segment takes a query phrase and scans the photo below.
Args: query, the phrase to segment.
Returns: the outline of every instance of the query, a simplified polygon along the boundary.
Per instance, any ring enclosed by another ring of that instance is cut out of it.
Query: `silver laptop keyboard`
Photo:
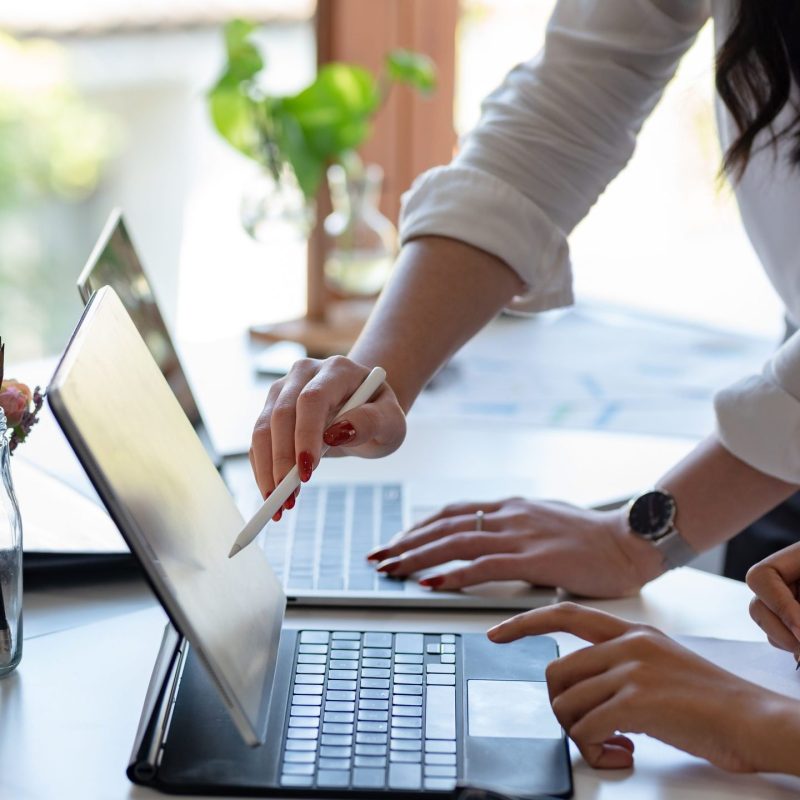
[[[308,590],[375,591],[403,591],[406,583],[375,572],[374,566],[365,560],[367,553],[399,532],[403,525],[401,484],[348,484],[344,485],[304,485],[294,510],[284,514],[280,522],[269,524],[262,540],[265,553],[287,592]]]
[[[346,788],[451,791],[455,787],[459,761],[456,711],[459,694],[460,659],[457,635],[437,634],[335,631],[305,631],[299,632],[283,753],[281,757],[281,785],[290,787]]]

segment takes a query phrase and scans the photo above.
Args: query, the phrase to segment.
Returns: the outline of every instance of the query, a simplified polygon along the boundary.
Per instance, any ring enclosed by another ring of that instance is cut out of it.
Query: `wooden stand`
[[[385,54],[394,47],[404,47],[428,53],[437,64],[437,89],[432,98],[423,98],[406,87],[396,87],[375,122],[373,136],[361,150],[363,161],[382,164],[385,174],[381,211],[390,219],[397,220],[401,193],[409,187],[414,177],[429,168],[449,161],[456,142],[452,123],[455,73],[455,32],[458,15],[458,0],[382,0],[318,0],[316,13],[317,61],[322,64],[335,60],[361,64],[376,73],[380,72]],[[305,317],[277,324],[255,326],[250,329],[251,337],[263,341],[291,340],[305,346],[310,357],[321,357],[348,352],[358,335],[373,304],[372,300],[344,300],[334,297],[326,287],[324,279],[325,242],[322,222],[331,211],[327,185],[324,181],[317,198],[317,223],[309,241],[307,275],[307,311]]]

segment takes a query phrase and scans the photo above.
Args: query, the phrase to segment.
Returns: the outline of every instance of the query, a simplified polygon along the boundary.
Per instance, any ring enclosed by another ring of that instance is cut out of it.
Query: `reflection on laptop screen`
[[[155,298],[153,291],[118,209],[114,209],[78,280],[78,288],[85,305],[92,294],[104,286],[111,286],[119,297],[138,330],[192,425],[196,428],[202,419]]]

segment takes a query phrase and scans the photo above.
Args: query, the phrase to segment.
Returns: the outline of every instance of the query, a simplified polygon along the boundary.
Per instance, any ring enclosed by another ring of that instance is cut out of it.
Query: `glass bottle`
[[[13,486],[10,468],[10,452],[9,433],[4,411],[0,407],[0,677],[7,675],[17,667],[22,655],[22,527],[19,509]]]
[[[327,244],[327,254],[324,268],[326,281],[332,290],[344,295],[369,296],[377,294],[386,282],[396,256],[397,234],[395,227],[378,209],[384,172],[380,166],[373,164],[348,171],[339,164],[330,166],[327,172],[333,211],[324,221]]]

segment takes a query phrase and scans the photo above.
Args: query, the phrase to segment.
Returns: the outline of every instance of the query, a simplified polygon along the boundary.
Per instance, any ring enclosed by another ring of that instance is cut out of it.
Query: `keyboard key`
[[[321,708],[317,706],[291,706],[290,712],[291,716],[300,717],[319,717],[321,713]]]
[[[313,775],[314,771],[314,764],[312,763],[304,764],[306,763],[284,763],[282,770],[284,775],[294,774],[295,775]]]
[[[320,741],[322,745],[345,746],[352,746],[352,735],[332,734],[322,734]]]
[[[325,670],[325,665],[324,664],[298,664],[296,668],[296,672],[298,675],[309,674],[324,674]]]
[[[338,771],[319,770],[317,774],[317,785],[320,787],[347,787],[350,782],[350,778],[349,771]]]
[[[392,733],[392,740],[396,739],[421,740],[421,729],[407,728],[393,728]]]
[[[392,762],[413,763],[421,764],[422,758],[422,753],[419,751],[401,751],[393,750],[390,755],[390,759]]]
[[[328,631],[302,631],[300,634],[300,644],[327,644],[330,637]]]
[[[427,778],[426,776],[424,783],[424,788],[428,790],[439,791],[452,791],[455,786],[455,780],[443,778]]]
[[[360,645],[358,641],[337,640],[333,645],[336,649],[342,651],[348,650],[349,651],[356,651],[360,649]]]
[[[419,764],[392,763],[389,769],[388,785],[392,789],[419,789],[421,785],[421,768]]]
[[[443,654],[441,657],[441,662],[444,664],[455,664],[456,658],[454,654]]]
[[[390,746],[392,750],[405,751],[421,751],[421,740],[409,740],[392,738]]]
[[[420,654],[397,653],[394,658],[396,664],[423,664],[424,655]]]
[[[330,660],[330,668],[333,670],[340,670],[344,669],[351,670],[358,670],[358,661],[349,659],[345,660],[344,659],[334,660]]]
[[[297,675],[295,678],[295,684],[315,684],[322,685],[324,682],[324,675],[307,675]]]
[[[325,711],[323,718],[323,722],[344,723],[350,723],[354,722],[355,716],[354,712],[333,712]]]
[[[389,715],[388,710],[378,710],[364,709],[363,711],[360,707],[358,714],[358,720],[387,722]]]
[[[456,650],[455,649],[455,644],[441,644],[441,654],[455,654]]]
[[[400,694],[394,694],[393,701],[394,706],[422,706],[422,696],[412,696]]]
[[[422,708],[419,706],[401,706],[395,705],[392,709],[392,715],[400,717],[422,717]]]
[[[345,734],[352,735],[354,727],[352,723],[343,723],[323,722],[322,731],[325,734]]]
[[[426,753],[439,753],[456,754],[456,741],[451,741],[425,740],[425,749]]]
[[[362,678],[361,684],[362,688],[389,689],[390,683],[388,679],[370,678]],[[420,676],[416,682],[421,683],[421,678]],[[416,675],[411,677],[417,677]]]
[[[342,679],[357,680],[357,670],[343,670],[331,669],[328,674],[330,678],[335,679]]]
[[[357,744],[355,748],[356,755],[378,756],[382,756],[386,754],[386,746],[379,744]]]
[[[391,649],[377,648],[365,648],[362,654],[365,659],[370,658],[381,658],[390,659],[392,654]]]
[[[325,705],[325,712],[355,712],[355,702],[339,701],[327,701]]]
[[[395,675],[410,674],[415,674],[420,675],[423,671],[423,666],[420,664],[395,664]]]
[[[321,654],[306,654],[300,653],[298,656],[298,664],[326,664],[326,656]]]
[[[392,633],[374,632],[368,632],[363,635],[363,641],[364,647],[392,648]]]
[[[371,699],[388,700],[390,694],[389,690],[381,689],[364,689],[362,688],[360,692],[360,699]]]
[[[344,589],[344,577],[340,575],[320,575],[317,581],[315,588],[322,590],[329,590],[340,591]]]
[[[357,730],[360,732],[365,732],[386,733],[388,730],[388,723],[379,721],[359,721],[357,724]]]
[[[331,701],[355,701],[355,691],[332,690],[327,692],[326,696],[326,700]]]
[[[393,691],[395,695],[422,695],[423,691],[422,686],[418,685],[395,685]]]
[[[352,747],[321,746],[319,753],[320,757],[333,758],[350,758],[352,754]]]
[[[387,710],[389,705],[388,700],[366,699],[362,698],[359,702],[359,710],[363,709],[376,710]],[[388,696],[388,691],[386,693]]]
[[[387,733],[362,732],[356,732],[356,740],[357,744],[385,744],[387,741]]]
[[[289,726],[297,728],[319,728],[319,719],[315,717],[290,717]]]
[[[422,634],[397,633],[395,637],[395,647],[394,649],[396,653],[403,653],[422,654],[423,650],[424,638]]]
[[[358,788],[382,788],[385,783],[385,770],[376,768],[353,768],[352,785]]]
[[[455,644],[456,640],[455,635],[451,634],[441,634],[441,642],[444,644]],[[335,633],[334,636],[335,638]]]
[[[415,718],[392,716],[392,728],[421,728],[422,719],[418,718]]]
[[[451,664],[439,663],[441,664],[429,663],[426,666],[427,673],[455,674],[455,666]]]
[[[332,640],[348,640],[361,641],[361,633],[357,631],[336,631],[332,633]]]
[[[354,680],[336,680],[338,679],[330,680],[330,678],[327,685],[328,689],[345,690],[349,690],[354,691],[357,686],[357,682]]]
[[[289,751],[284,754],[284,762],[289,763],[314,763],[317,755],[312,751]]]
[[[297,651],[300,653],[316,653],[320,655],[325,655],[328,651],[328,645],[324,644],[301,644]]]
[[[425,777],[447,777],[455,779],[457,776],[457,770],[456,765],[448,766],[425,765]]]
[[[433,685],[444,686],[455,686],[455,675],[428,674],[426,677],[426,682],[429,686]]]
[[[312,776],[306,776],[285,774],[281,776],[280,781],[282,785],[294,787],[307,787],[312,785],[313,781]]]
[[[316,751],[316,740],[312,741],[290,738],[285,742],[285,747],[287,751]],[[313,738],[316,739],[316,734]]]
[[[357,755],[354,759],[354,767],[385,767],[386,763],[386,759],[385,756],[373,756]]]
[[[295,685],[294,690],[294,695],[322,695],[322,686],[316,685]]]
[[[426,652],[431,655],[439,655],[441,652],[441,645],[439,644],[429,643],[426,647]]]
[[[321,705],[322,700],[321,696],[317,695],[295,694],[292,699],[292,704],[297,705],[316,706]]]
[[[456,766],[456,754],[426,753],[424,759],[426,765],[449,765]]]
[[[390,669],[386,669],[364,668],[362,671],[362,676],[365,678],[389,678],[391,673]]]
[[[375,576],[373,572],[368,574],[360,575],[350,575],[348,581],[348,590],[353,591],[370,591],[373,589],[375,582]]]
[[[422,685],[422,675],[410,675],[396,674],[394,680],[396,685],[400,684],[411,685]],[[451,677],[449,676],[431,676],[434,677]]]
[[[350,758],[343,759],[321,758],[319,760],[319,769],[332,770],[349,770],[350,766]]]
[[[391,669],[391,659],[387,658],[374,658],[364,657],[362,660],[362,667],[372,668]]]

